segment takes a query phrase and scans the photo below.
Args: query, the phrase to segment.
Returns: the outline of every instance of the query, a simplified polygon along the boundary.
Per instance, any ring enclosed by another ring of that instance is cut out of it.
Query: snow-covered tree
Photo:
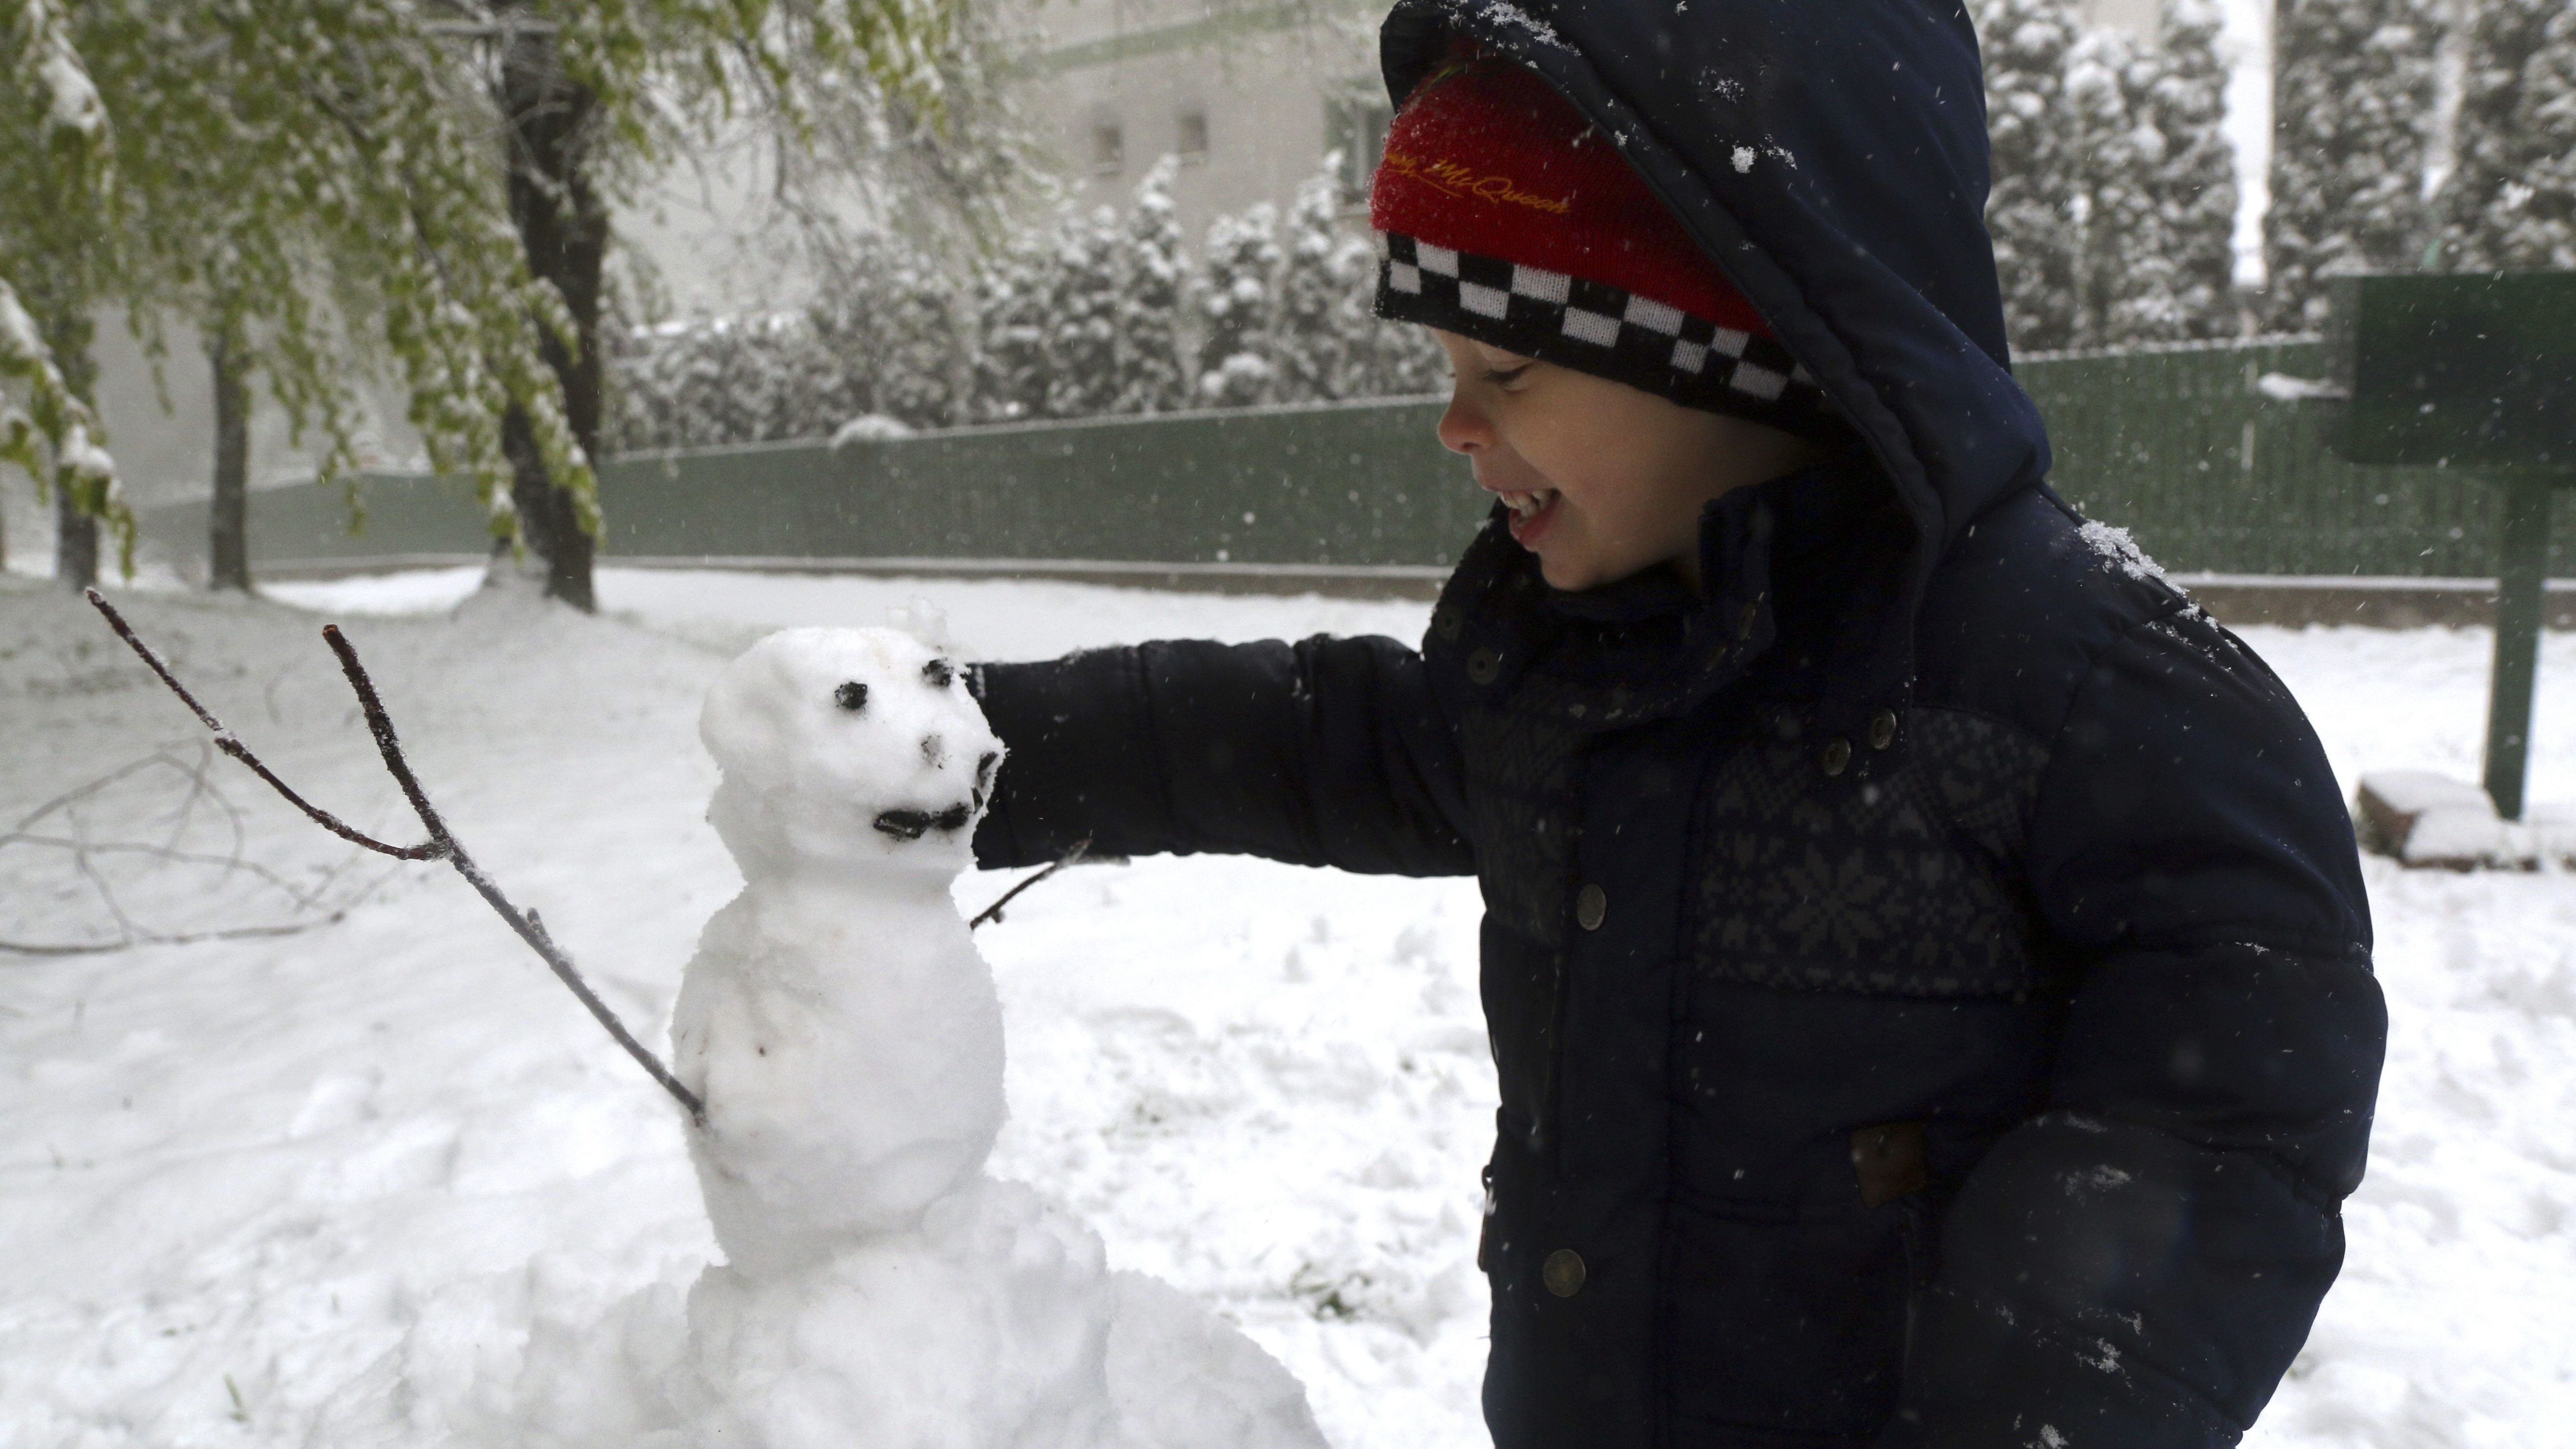
[[[981,269],[975,280],[976,346],[973,367],[976,419],[987,422],[1022,421],[1044,416],[1049,377],[1047,304],[1052,294],[1054,255],[1040,237],[1021,237]]]
[[[1059,221],[1054,238],[1054,264],[1049,272],[1050,297],[1044,309],[1046,377],[1042,415],[1052,417],[1086,417],[1112,412],[1122,392],[1119,302],[1127,282],[1123,260],[1122,231],[1114,211],[1104,206],[1087,215],[1068,211]]]
[[[967,314],[966,279],[956,277],[918,249],[893,238],[883,238],[832,281],[807,315],[831,368],[849,381],[829,394],[838,412],[830,421],[833,429],[863,414],[890,417],[916,429],[952,426],[971,420],[971,328]]]
[[[1270,400],[1278,371],[1272,359],[1280,253],[1275,237],[1277,212],[1271,204],[1262,201],[1239,216],[1219,218],[1211,224],[1204,256],[1200,311],[1204,331],[1199,349],[1198,399],[1207,406],[1241,406]]]
[[[2453,269],[2576,267],[2576,112],[2576,15],[2563,0],[2483,0],[2468,19],[2465,72],[2451,169],[2439,198],[2443,237],[2441,265]]]
[[[1276,401],[1311,401],[1342,397],[1351,341],[1341,303],[1363,279],[1350,274],[1347,238],[1338,225],[1341,155],[1336,151],[1327,153],[1315,174],[1303,181],[1288,212],[1276,279],[1271,355],[1275,376],[1272,395]]]
[[[711,127],[738,96],[758,96],[779,116],[805,115],[856,80],[894,109],[936,120],[954,47],[953,0],[639,0],[607,7],[562,0],[262,0],[0,0],[0,30],[16,43],[0,78],[0,276],[25,303],[53,375],[76,383],[83,363],[55,352],[99,306],[121,305],[156,350],[165,316],[198,322],[231,372],[260,374],[294,420],[321,430],[326,474],[351,470],[358,419],[353,384],[379,359],[401,379],[433,467],[474,477],[505,534],[517,528],[549,563],[548,591],[586,605],[601,397],[601,288],[609,199],[666,146]],[[66,577],[81,578],[82,511],[65,531]],[[64,496],[110,508],[103,488]]]
[[[116,273],[106,247],[113,147],[106,105],[81,55],[73,25],[52,0],[0,2],[0,28],[17,46],[0,75],[0,124],[7,124],[15,148],[0,148],[0,462],[15,462],[54,497],[58,522],[57,570],[74,583],[86,584],[96,573],[97,518],[111,517],[129,542],[133,527],[92,411],[94,372],[87,347],[91,300],[111,286]]]
[[[2236,329],[2233,232],[2237,198],[2233,153],[2224,132],[2227,67],[2220,52],[2221,14],[2208,0],[2166,0],[2158,45],[2139,48],[2123,71],[2139,197],[2132,228],[2123,239],[2122,279],[2104,331],[2115,341],[2155,341],[2224,336]]]
[[[2077,41],[2077,21],[2068,0],[1979,0],[1977,19],[1984,61],[1993,179],[1986,214],[2003,292],[2007,332],[2016,348],[2043,349],[2072,345],[2077,329],[2081,240],[2069,203],[2079,190],[2064,97],[2069,53]]]
[[[1171,192],[1178,173],[1178,157],[1166,155],[1150,168],[1136,190],[1125,224],[1121,257],[1122,285],[1117,295],[1114,323],[1117,339],[1119,388],[1110,410],[1121,413],[1159,413],[1183,409],[1191,405],[1185,336],[1189,266]]]
[[[2103,347],[2117,341],[2126,303],[2140,291],[2139,266],[2156,267],[2152,243],[2153,202],[2146,188],[2157,139],[2131,115],[2128,75],[2138,62],[2137,47],[2124,30],[2100,29],[2080,36],[2066,53],[2053,144],[2064,159],[2062,209],[2072,258],[2072,293],[2065,311],[2066,333],[2048,346]]]
[[[2434,0],[2275,0],[2274,132],[2270,207],[2265,218],[2269,317],[2274,326],[2300,330],[2321,324],[2326,303],[2322,279],[2338,273],[2421,267],[2434,234],[2423,188],[2434,106],[2439,19]]]
[[[426,42],[411,5],[287,0],[258,7],[117,0],[71,5],[22,0],[0,7],[0,28],[29,43],[0,77],[0,109],[13,141],[0,149],[0,275],[16,280],[59,375],[80,391],[93,313],[119,305],[156,356],[173,314],[230,343],[228,361],[262,374],[294,423],[319,427],[325,476],[354,467],[352,376],[380,357],[401,377],[432,460],[494,488],[504,474],[496,417],[502,401],[549,391],[528,318],[553,314],[498,226],[497,165],[483,124],[465,125],[454,106],[456,66]],[[84,584],[96,571],[95,515],[116,505],[101,487],[64,493],[57,563],[65,582]],[[535,442],[585,491],[587,475],[563,428],[540,425]]]

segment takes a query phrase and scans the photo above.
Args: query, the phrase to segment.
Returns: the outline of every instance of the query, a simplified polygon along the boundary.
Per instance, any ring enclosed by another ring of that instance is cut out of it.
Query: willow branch
[[[312,819],[351,841],[398,858],[448,861],[538,956],[611,1036],[702,1127],[705,1119],[704,1103],[642,1045],[588,985],[572,962],[531,914],[517,909],[463,848],[428,797],[402,751],[393,724],[355,650],[336,625],[324,627],[323,636],[341,664],[385,765],[431,838],[421,847],[392,847],[359,833],[302,799],[267,768],[195,699],[94,588],[86,596],[115,630],[216,736],[217,747],[241,761]]]

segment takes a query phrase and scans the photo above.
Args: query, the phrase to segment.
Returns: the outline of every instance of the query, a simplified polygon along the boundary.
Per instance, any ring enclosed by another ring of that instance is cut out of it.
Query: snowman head
[[[895,630],[804,628],[769,635],[730,664],[707,696],[700,723],[701,738],[723,773],[709,817],[747,875],[806,864],[871,867],[950,878],[971,862],[971,842],[1003,753],[953,660]]]

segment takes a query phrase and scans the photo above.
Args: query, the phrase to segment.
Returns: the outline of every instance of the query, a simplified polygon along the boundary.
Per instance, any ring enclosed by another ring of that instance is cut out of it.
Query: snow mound
[[[666,1282],[631,1295],[597,1322],[539,1321],[514,1369],[488,1373],[475,1438],[555,1449],[674,1449],[699,1445],[764,1445],[776,1449],[842,1449],[851,1443],[908,1445],[912,1449],[1207,1449],[1321,1449],[1302,1386],[1274,1359],[1178,1290],[1142,1274],[1108,1271],[1099,1237],[1022,1186],[986,1182],[941,1202],[918,1232],[883,1237],[812,1272],[766,1281],[721,1266],[708,1269],[686,1293]]]
[[[830,446],[835,449],[855,443],[902,440],[916,436],[916,430],[899,419],[881,413],[870,413],[853,418],[841,425],[830,437]]]
[[[2524,820],[2503,820],[2485,789],[2434,771],[2390,770],[2365,773],[2356,792],[2356,815],[2365,845],[2411,866],[2464,870],[2484,868],[2524,869],[2576,860],[2576,811],[2564,805],[2536,804],[2526,810]]]

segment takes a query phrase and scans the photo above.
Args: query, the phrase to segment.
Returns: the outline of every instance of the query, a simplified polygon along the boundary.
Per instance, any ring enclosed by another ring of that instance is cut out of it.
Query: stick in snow
[[[1087,836],[1080,840],[1063,856],[1013,887],[969,922],[970,931],[990,922],[997,923],[1003,919],[1003,908],[1022,893],[1061,870],[1082,860],[1090,848],[1092,838]]]
[[[430,835],[426,843],[409,847],[391,845],[360,832],[309,802],[282,781],[192,695],[95,588],[85,595],[116,632],[214,735],[217,748],[241,762],[314,821],[347,841],[400,860],[445,860],[459,872],[580,1001],[623,1049],[688,1112],[693,1124],[704,1127],[705,1104],[640,1043],[590,987],[531,912],[518,910],[463,849],[428,798],[403,754],[389,717],[356,652],[335,624],[322,630],[355,694],[387,768]]]

